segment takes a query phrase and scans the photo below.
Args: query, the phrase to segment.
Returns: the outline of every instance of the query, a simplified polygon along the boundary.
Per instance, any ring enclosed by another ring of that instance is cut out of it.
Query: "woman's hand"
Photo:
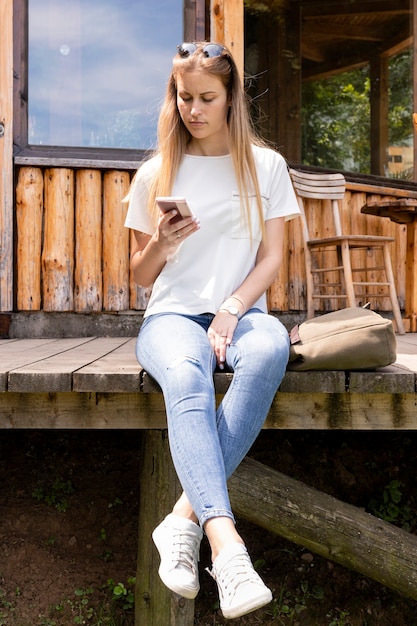
[[[162,249],[167,250],[168,254],[172,254],[177,248],[180,243],[194,232],[199,229],[200,223],[198,219],[194,217],[178,218],[178,212],[176,208],[166,213],[161,212],[157,227],[157,230],[154,236],[156,241]]]
[[[226,311],[219,310],[213,319],[207,333],[211,345],[216,357],[217,363],[220,369],[224,369],[224,364],[226,357],[226,348],[231,344],[234,332],[236,328],[238,321],[237,317]]]
[[[175,252],[181,242],[200,228],[200,223],[198,219],[194,217],[189,217],[176,221],[172,221],[178,214],[177,210],[175,209],[165,214],[161,212],[156,231],[153,235],[146,234],[139,231],[132,230],[131,251],[131,266],[135,282],[142,287],[148,287],[152,285],[167,262],[167,258]]]

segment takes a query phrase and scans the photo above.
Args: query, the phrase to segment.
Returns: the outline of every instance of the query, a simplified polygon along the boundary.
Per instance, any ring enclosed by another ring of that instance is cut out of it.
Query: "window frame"
[[[29,23],[28,10],[29,0],[13,0],[13,57],[14,77],[13,100],[13,157],[16,165],[34,165],[72,167],[84,167],[135,170],[148,152],[143,149],[74,147],[38,145],[28,144],[28,57],[29,53],[28,30]],[[183,0],[183,28],[185,40],[204,39],[208,23],[206,4],[205,0]]]

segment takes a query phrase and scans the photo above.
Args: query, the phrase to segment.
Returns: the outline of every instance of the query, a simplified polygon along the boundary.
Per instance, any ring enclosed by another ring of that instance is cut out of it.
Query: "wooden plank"
[[[275,397],[268,417],[265,424],[265,428],[324,430],[413,430],[417,429],[416,393],[397,394],[387,393],[352,393],[332,394],[314,393],[290,394],[278,393]]]
[[[3,0],[0,4],[0,43],[1,47],[0,54],[0,269],[0,311],[5,312],[13,310],[13,202],[14,195],[13,182],[13,0]]]
[[[233,374],[228,372],[222,373],[215,372],[214,377],[214,381],[216,393],[220,395],[226,393],[227,390],[232,380]],[[158,384],[150,375],[143,371],[142,378],[141,391],[144,393],[161,393],[161,389]]]
[[[61,352],[65,347],[61,340],[52,339],[27,339],[10,341],[8,340],[0,340],[0,392],[6,392],[8,388],[8,375],[10,370],[28,365]]]
[[[404,189],[396,187],[391,187],[387,184],[381,182],[381,184],[347,181],[346,184],[346,189],[356,192],[363,192],[371,194],[391,195],[400,198],[417,198],[417,190]]]
[[[401,393],[414,393],[416,382],[415,374],[405,368],[402,370],[398,368],[393,368],[389,371],[388,367],[386,370],[382,369],[377,372],[351,372],[349,375],[349,393],[390,393],[394,396]]]
[[[161,393],[23,393],[8,392],[0,395],[0,428],[49,429],[156,429],[166,428],[166,419],[164,401]],[[351,430],[417,430],[416,393],[404,394],[359,393],[327,394],[317,393],[313,394],[277,393],[264,429]]]
[[[346,375],[344,371],[318,371],[305,371],[301,372],[287,371],[281,384],[279,391],[286,393],[315,393],[318,389],[322,393],[345,393],[347,384]]]
[[[126,392],[139,391],[141,380],[142,369],[138,363],[135,354],[136,337],[130,339],[126,339],[124,343],[109,353],[75,372],[73,376],[73,391],[82,392]]]
[[[77,339],[63,339],[59,342],[62,347],[60,352],[37,362],[15,369],[9,373],[8,389],[12,392],[53,392],[72,391],[72,378],[73,372],[99,358],[104,354],[111,351],[127,340],[123,338],[79,338]]]
[[[342,371],[305,371],[301,372],[287,371],[279,389],[279,393],[315,393],[318,389],[322,393],[344,393],[346,390],[346,373]],[[214,378],[216,394],[225,394],[232,380],[233,373],[215,373]],[[159,386],[153,378],[144,372],[142,378],[142,391],[145,393],[157,393],[161,391]]]
[[[128,150],[123,150],[126,154],[126,159],[107,158],[103,158],[103,151],[99,149],[95,149],[96,158],[92,158],[76,156],[61,156],[60,151],[65,150],[67,154],[71,153],[71,148],[58,148],[42,146],[28,146],[14,158],[17,165],[30,166],[39,166],[49,168],[63,167],[66,168],[92,168],[104,170],[127,170],[135,172],[140,166],[143,160],[137,160],[140,150],[135,151],[135,159],[130,155]],[[76,152],[77,155],[87,152],[85,148],[79,148]],[[58,152],[58,156],[42,156],[49,152],[52,153]],[[115,153],[119,154],[119,150],[108,149],[109,153]],[[40,147],[42,153],[38,152]]]
[[[19,393],[8,392],[0,395],[0,428],[13,429],[145,429],[167,429],[165,409],[162,394],[126,393],[102,394],[84,393]]]

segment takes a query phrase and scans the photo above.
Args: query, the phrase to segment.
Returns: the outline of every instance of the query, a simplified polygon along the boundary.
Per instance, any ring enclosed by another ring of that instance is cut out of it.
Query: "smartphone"
[[[162,212],[166,213],[175,208],[179,213],[170,220],[173,223],[182,219],[186,217],[192,217],[193,215],[185,199],[178,197],[157,197],[156,200],[157,204]]]

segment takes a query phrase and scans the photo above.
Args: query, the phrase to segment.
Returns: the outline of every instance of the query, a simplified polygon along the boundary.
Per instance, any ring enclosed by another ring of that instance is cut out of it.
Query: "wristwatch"
[[[237,307],[230,305],[226,305],[219,309],[219,311],[226,311],[232,315],[236,316],[238,320],[241,316]]]

